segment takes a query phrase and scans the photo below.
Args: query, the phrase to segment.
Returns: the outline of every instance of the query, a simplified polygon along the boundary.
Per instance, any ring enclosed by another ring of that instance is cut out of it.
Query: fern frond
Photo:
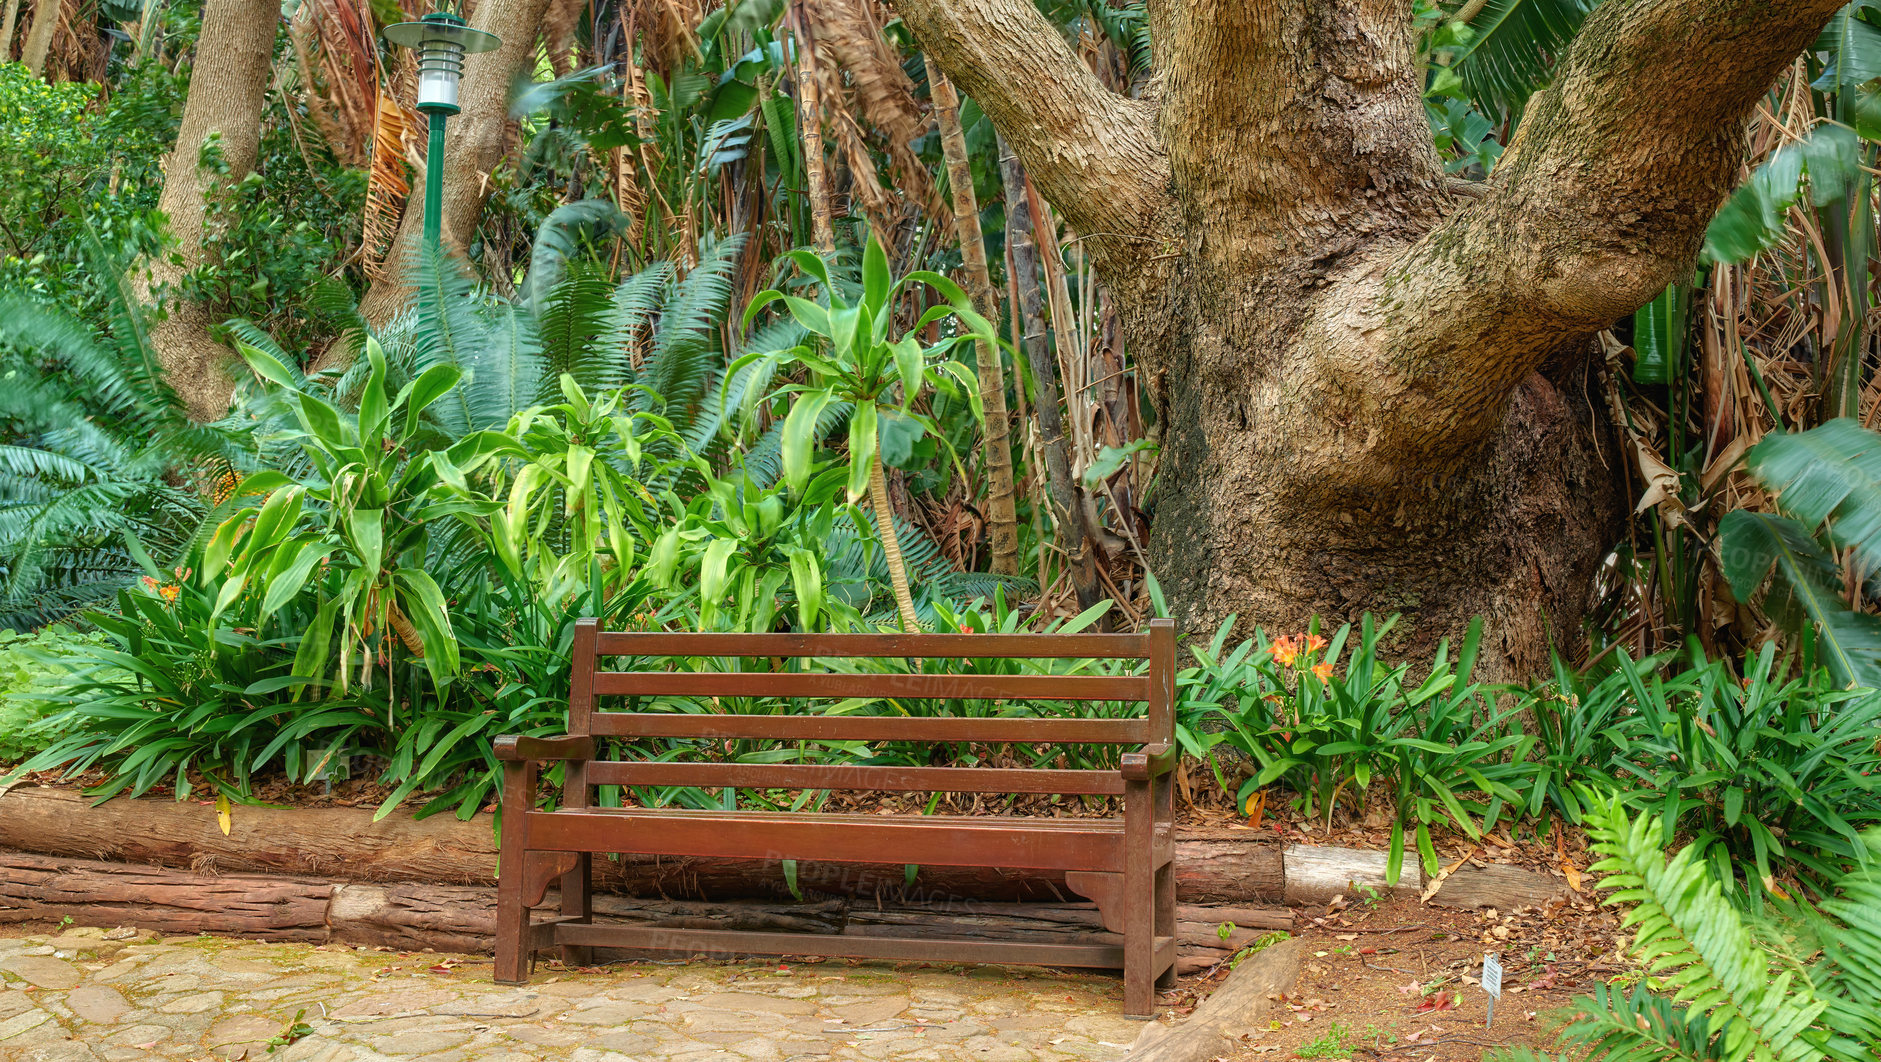
[[[1704,1013],[1679,1005],[1652,992],[1642,982],[1629,996],[1604,984],[1596,984],[1590,1006],[1583,1000],[1583,1010],[1562,1033],[1562,1043],[1584,1045],[1589,1059],[1604,1062],[1710,1062],[1715,1057],[1711,1051],[1711,1031]]]
[[[1817,991],[1829,1002],[1824,1022],[1836,1039],[1829,1045],[1837,1057],[1872,1060],[1881,1050],[1881,866],[1872,861],[1881,859],[1881,832],[1870,833],[1871,863],[1840,878],[1838,896],[1820,903],[1814,930],[1822,948],[1822,958],[1810,969]]]
[[[664,401],[664,413],[682,432],[697,412],[722,360],[715,333],[727,313],[738,256],[745,242],[742,234],[721,241],[702,254],[700,262],[674,288],[665,305],[652,347],[638,380]]]
[[[543,295],[537,313],[537,330],[545,363],[538,401],[553,402],[559,398],[559,380],[562,373],[570,373],[583,388],[591,392],[614,389],[629,382],[629,364],[624,355],[608,349],[600,340],[607,330],[612,313],[612,290],[601,270],[577,267]]]
[[[568,271],[567,263],[575,255],[581,233],[593,229],[607,234],[617,229],[624,219],[617,207],[608,199],[585,199],[560,205],[541,223],[532,246],[529,268],[522,287],[523,304],[540,316],[546,301]]]
[[[1622,926],[1635,928],[1634,951],[1648,975],[1660,978],[1675,1002],[1708,1016],[1716,1056],[1728,1062],[1812,1062],[1823,1057],[1823,1051],[1804,1035],[1827,1007],[1809,980],[1787,970],[1771,978],[1770,966],[1743,920],[1698,855],[1698,846],[1688,846],[1666,862],[1659,828],[1649,815],[1630,821],[1620,797],[1590,806],[1588,823],[1601,859],[1589,871],[1605,875],[1602,887],[1615,890],[1604,902],[1636,905],[1623,917]]]

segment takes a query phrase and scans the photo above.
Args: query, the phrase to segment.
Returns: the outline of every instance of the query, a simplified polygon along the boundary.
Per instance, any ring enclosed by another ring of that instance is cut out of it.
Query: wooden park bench
[[[523,984],[536,948],[559,944],[566,962],[583,963],[597,947],[716,955],[830,955],[894,960],[969,961],[1123,969],[1126,1015],[1150,1017],[1156,984],[1172,981],[1177,957],[1170,774],[1179,756],[1173,733],[1175,649],[1172,621],[1156,620],[1137,634],[686,634],[601,632],[590,619],[575,630],[568,735],[548,738],[502,736],[495,747],[505,766],[495,980]],[[1096,903],[1103,924],[1122,944],[924,939],[597,924],[592,917],[590,860],[596,852],[711,858],[1030,868],[1063,873],[1070,888]],[[678,762],[596,757],[605,738],[1127,745],[1118,770]],[[1097,794],[1124,798],[1121,818],[901,815],[595,807],[595,785],[1018,794]],[[1097,718],[688,713],[598,710],[596,700],[609,697],[903,698],[1146,702],[1142,717]],[[1147,659],[1146,675],[855,674],[813,670],[717,672],[599,669],[611,657],[762,661],[847,658]],[[555,811],[535,810],[538,765],[565,763],[562,805]],[[529,914],[560,880],[560,917],[532,924]]]

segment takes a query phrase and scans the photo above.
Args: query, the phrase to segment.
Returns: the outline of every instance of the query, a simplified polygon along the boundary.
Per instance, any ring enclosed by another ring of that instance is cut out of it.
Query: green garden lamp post
[[[388,43],[413,49],[419,53],[418,70],[417,109],[428,116],[429,144],[425,165],[424,238],[426,248],[437,248],[440,238],[445,123],[449,116],[460,112],[459,89],[466,54],[492,51],[502,43],[497,36],[468,27],[460,16],[436,10],[419,21],[394,24],[383,30]]]

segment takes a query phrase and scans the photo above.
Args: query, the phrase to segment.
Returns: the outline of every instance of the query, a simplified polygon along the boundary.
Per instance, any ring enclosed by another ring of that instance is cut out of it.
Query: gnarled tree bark
[[[1544,667],[1551,645],[1577,638],[1596,564],[1618,531],[1618,464],[1590,390],[1597,363],[1590,337],[1692,269],[1706,224],[1738,175],[1745,123],[1757,99],[1839,6],[1836,0],[1607,0],[1563,54],[1554,85],[1538,94],[1481,196],[1453,198],[1427,129],[1408,7],[1376,0],[1149,0],[1158,97],[1132,100],[1105,90],[1044,18],[1021,0],[891,0],[921,45],[994,120],[1044,193],[1078,232],[1119,305],[1167,434],[1151,549],[1184,626],[1206,631],[1231,613],[1274,630],[1299,629],[1309,617],[1401,612],[1400,645],[1421,650],[1481,614],[1489,619],[1484,671],[1506,677]]]
[[[177,143],[166,163],[164,188],[158,205],[168,219],[180,263],[162,257],[151,264],[151,287],[174,284],[203,263],[208,179],[198,164],[204,144],[216,137],[232,185],[247,176],[257,162],[263,109],[279,16],[278,7],[243,0],[207,0]],[[173,295],[168,314],[151,333],[166,377],[195,420],[214,420],[226,411],[233,386],[223,369],[231,351],[210,336],[213,315],[207,306]]]

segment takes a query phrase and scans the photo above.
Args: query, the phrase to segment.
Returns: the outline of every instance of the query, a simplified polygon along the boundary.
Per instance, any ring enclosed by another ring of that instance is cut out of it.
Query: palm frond
[[[628,382],[631,367],[623,355],[604,349],[607,344],[597,341],[606,333],[613,308],[612,290],[603,270],[577,267],[544,293],[537,305],[536,325],[545,364],[538,401],[553,401],[559,392],[558,381],[562,373],[569,373],[585,388],[591,391],[617,388]]]
[[[1489,0],[1468,26],[1476,33],[1467,46],[1453,57],[1452,67],[1472,99],[1507,116],[1517,113],[1530,95],[1550,81],[1559,58],[1599,0]]]
[[[575,256],[582,233],[596,229],[608,234],[618,228],[624,219],[616,206],[607,199],[585,199],[560,205],[539,226],[532,248],[529,268],[522,289],[523,304],[540,315],[543,302],[568,272],[568,261]]]

